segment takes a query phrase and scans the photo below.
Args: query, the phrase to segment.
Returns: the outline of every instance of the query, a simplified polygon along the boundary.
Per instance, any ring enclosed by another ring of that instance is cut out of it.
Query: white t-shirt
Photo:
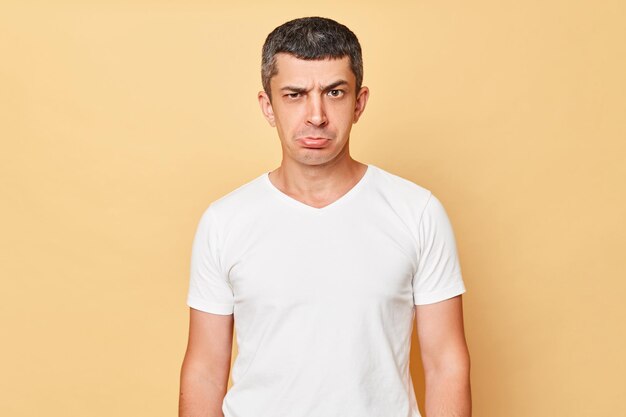
[[[231,371],[233,384],[225,396],[222,409],[225,417],[420,417],[408,365],[415,304],[429,304],[450,298],[465,292],[453,231],[445,211],[438,199],[427,189],[368,163],[367,171],[356,185],[335,202],[322,208],[313,208],[283,193],[270,182],[267,172],[211,203],[200,219],[193,244],[187,305],[197,310],[224,315],[233,314],[239,352]]]

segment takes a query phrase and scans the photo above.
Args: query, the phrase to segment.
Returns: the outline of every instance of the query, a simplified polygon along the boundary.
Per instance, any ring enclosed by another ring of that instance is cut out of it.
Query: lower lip
[[[301,143],[306,147],[315,148],[321,148],[325,146],[329,140],[330,139],[322,139],[304,138],[300,139]]]

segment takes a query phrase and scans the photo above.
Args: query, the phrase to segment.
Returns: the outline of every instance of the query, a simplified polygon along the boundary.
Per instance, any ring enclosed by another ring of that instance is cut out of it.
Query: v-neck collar
[[[272,191],[276,195],[283,200],[292,205],[301,209],[314,213],[320,213],[330,211],[343,204],[354,196],[364,185],[372,174],[374,167],[370,164],[366,164],[367,168],[365,172],[357,183],[345,193],[333,202],[321,208],[314,207],[304,203],[288,195],[277,188],[269,179],[269,172],[262,174],[263,181]]]

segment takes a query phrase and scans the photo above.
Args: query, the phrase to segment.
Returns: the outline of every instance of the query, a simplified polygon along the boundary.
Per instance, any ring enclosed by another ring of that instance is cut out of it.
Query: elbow
[[[471,361],[467,347],[462,347],[438,354],[428,358],[424,358],[423,361],[424,374],[426,378],[443,375],[450,376],[454,376],[460,378],[469,378],[471,367]]]

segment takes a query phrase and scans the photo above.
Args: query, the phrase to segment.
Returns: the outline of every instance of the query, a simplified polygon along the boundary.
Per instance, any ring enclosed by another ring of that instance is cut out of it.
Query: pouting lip
[[[297,138],[297,140],[331,140],[330,138],[320,137],[299,137],[301,138]]]
[[[330,141],[330,139],[318,137],[304,137],[297,140],[299,145],[309,149],[321,149],[326,147]]]

